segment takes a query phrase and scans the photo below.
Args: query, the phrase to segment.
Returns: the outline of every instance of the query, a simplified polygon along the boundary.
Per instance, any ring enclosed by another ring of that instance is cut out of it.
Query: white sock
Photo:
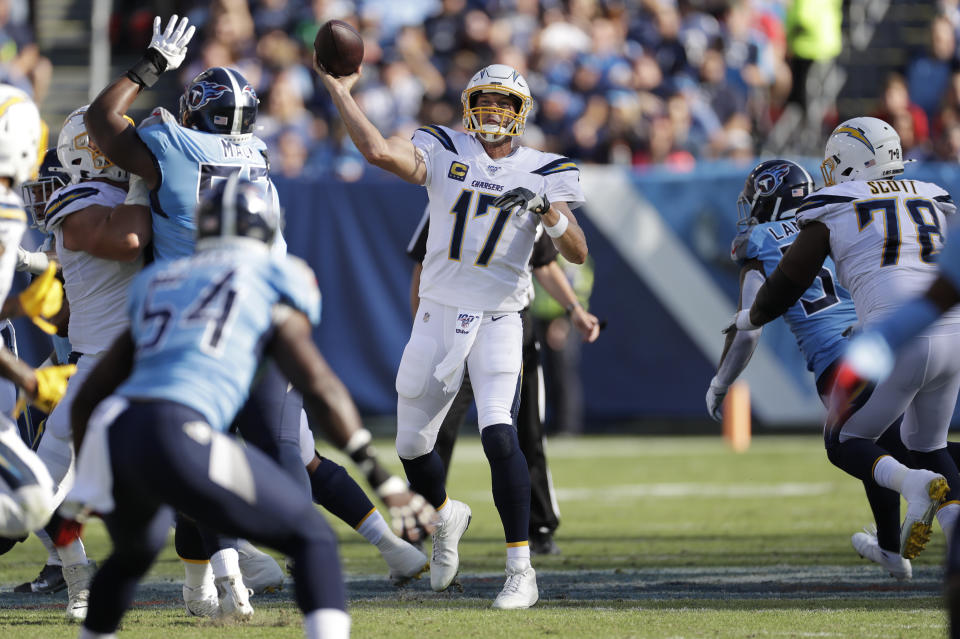
[[[337,609],[320,609],[304,614],[304,632],[306,639],[349,639],[351,617],[344,611]]]
[[[375,509],[368,514],[356,529],[358,533],[362,535],[371,544],[376,545],[380,542],[384,535],[393,534],[386,522],[378,510]]]
[[[56,547],[56,549],[63,566],[84,565],[89,563],[81,539],[76,539],[67,546]]]
[[[910,469],[899,462],[891,456],[884,456],[875,463],[873,473],[873,477],[878,484],[885,487],[898,492],[902,491],[903,482]]]
[[[204,584],[208,579],[212,580],[212,569],[209,561],[203,562],[196,560],[185,560],[181,559],[185,570],[185,585],[191,588],[195,588]]]
[[[529,565],[531,556],[529,546],[526,542],[521,545],[514,545],[512,546],[508,544],[507,549],[507,560],[508,564],[519,565]]]
[[[214,553],[210,558],[210,562],[215,578],[220,578],[230,576],[240,576],[239,557],[237,550],[233,548],[225,548]]]
[[[55,565],[60,566],[62,563],[53,541],[43,529],[36,531],[36,535],[46,549],[48,553],[47,565]]]
[[[116,635],[112,633],[110,634],[105,634],[97,633],[87,629],[86,627],[82,627],[79,635],[79,639],[116,639]]]

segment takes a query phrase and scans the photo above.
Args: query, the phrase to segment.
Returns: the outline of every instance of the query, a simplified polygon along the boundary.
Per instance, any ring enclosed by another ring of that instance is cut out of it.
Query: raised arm
[[[179,19],[173,15],[162,33],[160,16],[154,19],[152,40],[143,57],[133,67],[103,90],[91,104],[85,115],[85,125],[92,140],[115,164],[128,171],[142,177],[151,189],[156,187],[160,178],[152,153],[137,135],[134,127],[125,115],[141,90],[152,86],[164,71],[176,69],[182,62],[186,54],[187,46],[195,31],[186,18]]]
[[[420,153],[409,139],[400,136],[384,137],[365,115],[351,94],[351,90],[361,76],[362,68],[352,75],[336,78],[325,72],[314,64],[315,68],[338,110],[352,140],[358,149],[369,163],[392,173],[410,183],[421,185],[425,184],[427,173],[426,165]]]

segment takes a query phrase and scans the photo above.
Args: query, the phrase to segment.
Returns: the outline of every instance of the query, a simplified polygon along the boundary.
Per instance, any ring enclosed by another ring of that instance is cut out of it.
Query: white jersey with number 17
[[[491,204],[499,196],[517,187],[523,187],[537,194],[545,194],[551,202],[567,202],[573,209],[585,200],[579,182],[579,171],[574,163],[565,157],[519,146],[508,156],[497,160],[491,159],[473,135],[435,125],[419,128],[411,138],[427,167],[426,185],[429,199],[429,230],[419,293],[421,298],[446,305],[495,312],[520,311],[529,304],[530,273],[527,267],[534,244],[539,219],[532,212],[519,215],[498,209]]]
[[[824,188],[808,196],[797,210],[797,221],[801,227],[813,221],[824,223],[830,232],[830,253],[835,262],[840,283],[850,291],[861,324],[872,323],[896,309],[908,299],[922,294],[936,276],[938,254],[945,240],[947,215],[952,215],[956,208],[949,194],[939,186],[928,182],[902,179],[898,180],[853,181]],[[939,324],[960,323],[960,313],[953,311],[944,315]]]

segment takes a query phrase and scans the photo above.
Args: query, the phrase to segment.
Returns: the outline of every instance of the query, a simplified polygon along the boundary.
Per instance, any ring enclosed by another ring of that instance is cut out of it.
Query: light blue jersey
[[[843,352],[846,340],[841,334],[857,322],[857,316],[851,296],[838,282],[834,262],[828,257],[825,261],[818,277],[797,303],[790,307],[783,316],[793,334],[807,362],[807,367],[818,380],[824,370]],[[753,225],[737,236],[733,243],[732,258],[741,265],[752,258],[760,261],[767,276],[773,273],[786,251],[800,232],[795,220],[789,219]]]
[[[225,243],[218,248],[206,248],[191,257],[168,262],[155,262],[138,274],[131,284],[128,310],[136,349],[132,375],[118,388],[117,393],[128,398],[165,399],[185,405],[203,414],[212,427],[225,431],[245,401],[273,327],[276,307],[284,305],[304,312],[314,325],[319,321],[320,297],[314,275],[304,262],[296,258],[275,255],[256,240],[237,238]]]
[[[154,156],[160,175],[160,184],[150,192],[154,260],[169,260],[192,255],[195,231],[194,211],[200,198],[216,183],[237,171],[241,171],[241,177],[263,187],[265,197],[279,208],[276,192],[269,180],[265,144],[255,136],[239,144],[231,141],[225,136],[193,130],[180,125],[171,113],[159,107],[138,126],[138,134]]]

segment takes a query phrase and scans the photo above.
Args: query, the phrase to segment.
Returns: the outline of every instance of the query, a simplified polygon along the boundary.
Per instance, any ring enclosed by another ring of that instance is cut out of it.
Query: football
[[[318,66],[330,74],[337,77],[351,75],[357,71],[363,59],[364,47],[362,38],[356,29],[346,22],[339,20],[330,20],[321,26],[317,33],[314,43],[315,58]]]

